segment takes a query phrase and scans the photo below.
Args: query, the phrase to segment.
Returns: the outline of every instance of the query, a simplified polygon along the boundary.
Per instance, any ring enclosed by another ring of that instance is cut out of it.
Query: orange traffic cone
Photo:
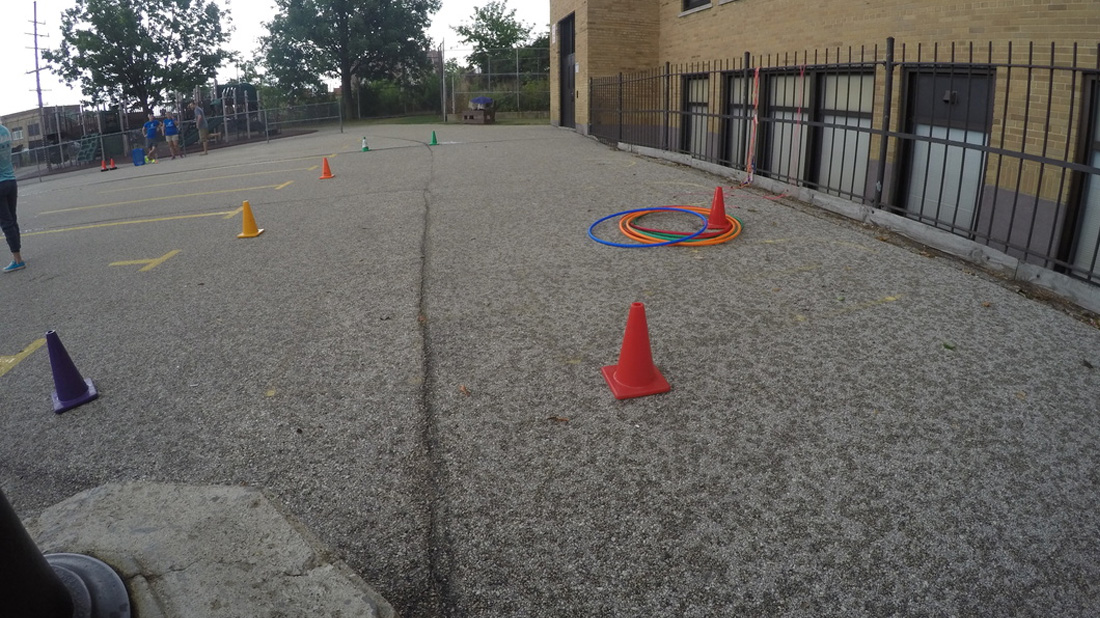
[[[616,399],[625,399],[667,392],[672,388],[653,363],[644,304],[639,302],[631,304],[618,364],[602,367],[602,372]]]
[[[110,160],[110,165],[109,170],[116,170],[119,168],[117,168],[113,159],[112,157]]]
[[[242,206],[243,210],[242,219],[242,231],[236,238],[253,238],[258,236],[264,232],[264,229],[258,229],[250,205],[246,199]]]
[[[334,177],[330,169],[327,157],[323,159],[323,172],[319,179],[330,179]]]
[[[101,160],[101,172],[105,172],[108,171],[105,160]]]
[[[716,228],[725,230],[730,228],[731,224],[726,215],[724,201],[724,191],[723,187],[719,186],[715,190],[711,208],[707,223],[707,229],[714,229]]]

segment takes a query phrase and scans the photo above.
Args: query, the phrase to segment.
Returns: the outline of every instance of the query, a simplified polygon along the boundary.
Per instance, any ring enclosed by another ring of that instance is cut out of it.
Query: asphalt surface
[[[891,240],[888,234],[752,190],[728,187],[726,210],[745,224],[741,236],[717,247],[624,249],[594,243],[585,233],[592,221],[621,210],[676,204],[709,205],[718,177],[616,151],[572,132],[549,127],[437,126],[333,130],[106,173],[82,172],[21,183],[19,209],[28,269],[0,277],[0,356],[15,356],[53,328],[81,372],[101,390],[100,399],[59,416],[50,410],[51,369],[43,346],[0,375],[0,485],[25,519],[85,489],[125,481],[252,486],[273,497],[405,616],[676,616],[1098,615],[1100,606],[1100,329],[961,262]],[[645,302],[653,356],[673,391],[625,402],[614,399],[599,370],[617,361],[630,303]],[[242,199],[249,201],[263,236],[240,241]],[[609,222],[595,231],[605,240],[624,240]],[[162,258],[152,269],[112,263]],[[336,178],[318,180],[326,155]],[[682,215],[666,214],[669,225],[693,225]],[[365,133],[372,152],[358,152]]]

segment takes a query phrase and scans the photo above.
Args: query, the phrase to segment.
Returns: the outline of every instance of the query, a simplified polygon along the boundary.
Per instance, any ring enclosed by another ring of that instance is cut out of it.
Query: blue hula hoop
[[[699,236],[707,230],[708,221],[706,216],[687,209],[671,207],[651,207],[618,212],[599,219],[588,228],[588,236],[596,242],[609,246],[623,248],[644,248],[666,246],[690,240]],[[645,243],[630,244],[610,242],[596,237],[593,233],[595,227],[604,222],[617,217],[640,212],[649,212],[651,211],[671,211],[688,213],[701,219],[703,225],[699,230],[685,237],[653,244]]]

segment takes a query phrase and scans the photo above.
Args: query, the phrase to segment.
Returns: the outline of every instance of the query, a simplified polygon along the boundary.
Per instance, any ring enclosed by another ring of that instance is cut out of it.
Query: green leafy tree
[[[315,88],[320,76],[339,77],[345,114],[352,117],[355,104],[351,96],[353,75],[365,79],[387,78],[423,68],[427,63],[425,52],[429,46],[425,31],[429,23],[429,15],[441,8],[440,0],[276,0],[278,13],[267,25],[270,34],[263,39],[266,66],[280,83],[293,88]]]
[[[482,7],[475,7],[472,22],[453,27],[463,44],[472,46],[471,62],[485,72],[491,72],[494,65],[503,66],[515,63],[515,56],[511,50],[525,44],[530,37],[533,27],[520,22],[515,16],[515,9],[508,9],[504,0],[494,0]]]
[[[84,96],[93,104],[113,101],[136,101],[142,110],[148,112],[163,102],[167,93],[173,91],[189,91],[210,79],[230,53],[222,48],[229,38],[229,14],[212,1],[196,0],[75,0],[75,5],[61,14],[61,45],[43,53],[53,72],[69,85],[78,83]]]

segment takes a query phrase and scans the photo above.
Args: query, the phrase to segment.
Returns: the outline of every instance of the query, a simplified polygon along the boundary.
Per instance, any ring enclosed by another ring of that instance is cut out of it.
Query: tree
[[[76,0],[75,6],[63,12],[61,18],[62,42],[56,49],[43,51],[43,56],[51,65],[53,72],[70,85],[79,82],[83,94],[94,104],[115,100],[136,100],[143,111],[150,111],[164,101],[167,91],[188,91],[210,79],[229,54],[222,46],[227,42],[229,14],[212,1],[196,0]]]
[[[274,77],[289,86],[309,87],[319,83],[318,79],[311,80],[309,74],[336,77],[340,79],[345,115],[352,116],[355,109],[351,94],[353,76],[368,79],[394,77],[414,69],[418,70],[427,64],[426,50],[429,46],[425,31],[429,23],[429,14],[441,8],[440,0],[276,0],[278,12],[273,20],[267,23],[269,35],[263,39],[265,63]]]
[[[486,72],[490,71],[492,65],[506,63],[510,58],[514,64],[514,56],[510,50],[525,43],[531,35],[532,28],[516,19],[514,9],[507,9],[505,0],[493,0],[483,7],[475,7],[471,23],[453,27],[454,31],[459,35],[463,44],[473,46],[472,59],[474,64]]]

